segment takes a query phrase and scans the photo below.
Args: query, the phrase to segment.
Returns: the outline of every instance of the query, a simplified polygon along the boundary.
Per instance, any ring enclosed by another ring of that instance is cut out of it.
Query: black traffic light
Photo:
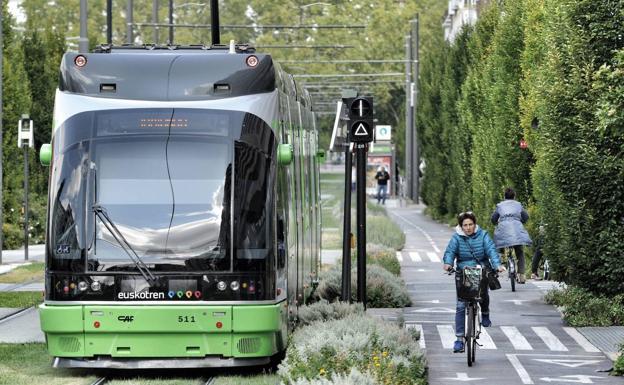
[[[373,133],[374,129],[373,116],[373,97],[357,97],[355,98],[347,98],[343,99],[346,106],[349,119],[347,123],[350,135],[350,141],[357,143],[368,143],[373,141]]]

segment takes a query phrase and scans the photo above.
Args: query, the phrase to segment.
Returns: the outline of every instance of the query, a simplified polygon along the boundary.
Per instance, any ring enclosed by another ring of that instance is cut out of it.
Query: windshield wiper
[[[151,272],[147,266],[128,242],[108,215],[105,209],[99,204],[94,204],[92,209],[95,214],[102,222],[120,246],[134,263],[136,267],[147,282],[150,287],[156,282],[156,277]]]

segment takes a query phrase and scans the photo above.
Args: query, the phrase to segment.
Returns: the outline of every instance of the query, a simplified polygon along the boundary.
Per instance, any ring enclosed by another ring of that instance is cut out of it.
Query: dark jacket
[[[476,266],[478,262],[484,266],[490,264],[492,268],[497,269],[500,265],[500,259],[492,240],[486,231],[477,226],[474,234],[470,236],[465,235],[461,227],[458,225],[445,251],[443,259],[445,264],[452,265],[455,260],[457,261],[457,268],[462,269],[466,266]]]
[[[390,178],[389,173],[386,171],[380,171],[375,175],[375,179],[377,180],[378,185],[387,185],[387,183]]]

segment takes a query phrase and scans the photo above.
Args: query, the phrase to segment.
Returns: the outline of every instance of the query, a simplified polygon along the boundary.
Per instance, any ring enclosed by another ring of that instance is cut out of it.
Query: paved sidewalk
[[[467,367],[466,354],[453,354],[452,347],[454,339],[455,288],[453,278],[444,274],[441,268],[443,252],[454,231],[451,227],[434,221],[423,214],[425,206],[420,205],[410,205],[400,208],[388,208],[390,215],[406,234],[406,247],[397,254],[413,305],[403,311],[406,327],[418,329],[421,333],[420,346],[425,350],[429,364],[429,385],[447,385],[459,382],[477,382],[497,385],[554,384],[578,383],[595,384],[624,384],[624,378],[611,376],[601,371],[611,368],[612,363],[605,355],[607,351],[582,330],[565,326],[557,309],[543,302],[543,294],[558,283],[527,281],[527,285],[519,285],[517,292],[511,292],[508,279],[501,278],[502,289],[491,293],[492,327],[482,329],[477,352],[477,360],[473,367]],[[383,317],[392,320],[395,316],[390,312],[380,311]],[[602,330],[592,330],[598,334]]]

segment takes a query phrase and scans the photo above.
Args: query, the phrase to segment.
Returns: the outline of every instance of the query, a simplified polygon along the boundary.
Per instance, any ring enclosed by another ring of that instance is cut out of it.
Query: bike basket
[[[466,267],[460,272],[456,273],[456,282],[457,298],[465,300],[479,299],[481,295],[483,275],[483,268],[479,266],[477,267]]]

